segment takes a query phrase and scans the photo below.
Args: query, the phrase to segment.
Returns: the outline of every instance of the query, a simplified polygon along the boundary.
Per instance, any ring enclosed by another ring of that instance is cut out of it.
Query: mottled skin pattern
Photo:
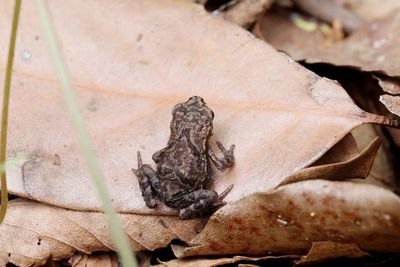
[[[142,164],[140,152],[138,152],[138,169],[133,171],[137,176],[146,205],[150,208],[154,208],[157,203],[156,199],[160,200],[169,207],[179,210],[179,218],[188,219],[205,215],[212,212],[225,204],[223,200],[232,188],[232,185],[219,195],[214,191],[204,189],[212,178],[210,163],[212,161],[218,170],[223,171],[234,164],[233,144],[228,151],[217,141],[217,145],[224,155],[221,159],[216,157],[207,144],[212,132],[214,115],[212,110],[208,108],[203,99],[198,96],[192,96],[186,102],[177,104],[172,111],[173,118],[170,125],[170,137],[167,146],[153,154],[153,159],[158,167],[156,171],[146,164]]]

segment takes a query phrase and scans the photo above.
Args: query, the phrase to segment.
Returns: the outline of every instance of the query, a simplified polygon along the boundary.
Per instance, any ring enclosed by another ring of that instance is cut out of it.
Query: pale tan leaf
[[[306,32],[295,26],[290,17],[290,13],[280,11],[275,13],[270,13],[260,18],[255,28],[255,34],[278,49],[284,51],[296,60],[303,60],[308,63],[327,63],[339,66],[349,66],[366,71],[377,71],[392,76],[400,76],[400,62],[396,59],[400,56],[398,47],[400,46],[400,11],[394,11],[383,18],[366,23],[350,36],[342,41],[328,45],[324,40],[322,33],[318,31],[310,32]]]
[[[43,265],[50,256],[55,260],[68,258],[77,252],[88,254],[97,251],[110,251],[115,250],[109,235],[109,230],[106,218],[102,213],[75,211],[53,207],[29,200],[19,199],[10,202],[7,215],[3,224],[0,225],[0,265],[4,265],[9,262],[20,266]],[[120,219],[133,249],[137,251],[144,250],[153,250],[160,247],[165,247],[174,239],[179,239],[187,243],[196,235],[195,226],[200,221],[194,220],[182,221],[175,217],[120,214]],[[178,224],[180,228],[180,236],[176,235],[169,226]],[[97,258],[85,258],[92,263]],[[73,258],[74,263],[79,258]]]
[[[221,192],[230,184],[236,185],[226,199],[230,203],[256,192],[271,189],[286,177],[315,161],[354,127],[367,122],[385,122],[384,118],[361,111],[338,84],[315,75],[240,28],[207,14],[200,6],[180,1],[137,1],[103,2],[74,0],[65,2],[53,1],[49,3],[60,43],[77,91],[77,95],[95,145],[115,207],[121,212],[177,214],[169,209],[150,210],[145,206],[137,181],[130,169],[136,166],[136,151],[140,150],[146,163],[151,163],[150,155],[167,144],[172,107],[192,95],[202,95],[215,113],[214,133],[211,144],[218,140],[226,144],[236,144],[236,165],[234,169],[221,173],[215,172],[215,190]],[[9,158],[25,153],[35,157],[9,174],[10,192],[63,207],[86,210],[100,210],[101,206],[83,161],[70,124],[36,19],[33,3],[27,0],[23,5],[17,47],[14,78],[10,120]],[[11,2],[0,2],[0,25],[9,25]],[[115,19],[105,24],[101,14],[114,14]],[[0,28],[0,37],[4,40],[7,33],[6,26]],[[0,58],[4,58],[7,49],[0,49]],[[28,51],[32,57],[26,57]]]
[[[397,115],[398,116],[400,116],[400,96],[392,96],[387,94],[385,95],[381,95],[379,100],[383,103],[390,112]]]
[[[378,76],[374,76],[378,81],[380,86],[384,92],[394,95],[399,95],[400,93],[400,79],[396,77],[388,77]]]

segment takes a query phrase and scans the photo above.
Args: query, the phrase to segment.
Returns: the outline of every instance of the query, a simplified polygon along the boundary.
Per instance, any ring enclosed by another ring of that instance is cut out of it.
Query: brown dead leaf
[[[357,107],[338,84],[318,76],[251,36],[245,30],[208,15],[200,6],[180,1],[126,1],[101,3],[76,1],[50,2],[50,7],[59,38],[77,91],[77,95],[100,159],[115,208],[120,212],[176,214],[168,210],[149,210],[145,205],[136,179],[130,169],[136,166],[136,151],[141,150],[145,162],[151,163],[151,154],[166,145],[172,106],[192,95],[202,95],[216,114],[212,147],[219,139],[225,144],[236,144],[236,167],[223,173],[215,172],[214,187],[219,193],[231,184],[236,185],[226,200],[232,202],[257,192],[274,188],[286,177],[315,161],[354,127],[367,122],[384,122],[385,118],[364,112]],[[23,3],[16,54],[22,55],[16,58],[10,121],[10,140],[8,158],[27,153],[34,157],[22,166],[9,173],[10,191],[16,194],[59,206],[84,210],[100,210],[101,206],[80,154],[47,53],[36,19],[33,3],[28,1]],[[11,2],[1,2],[0,24],[7,26],[10,22]],[[103,13],[118,14],[118,18],[102,27],[94,27],[105,23],[98,14]],[[7,27],[1,27],[0,37],[5,36]],[[28,59],[22,57],[27,50],[33,56]],[[0,58],[4,58],[7,49],[1,48]],[[56,153],[59,164],[54,164]]]
[[[359,152],[356,141],[351,133],[349,133],[341,140],[328,150],[324,155],[310,166],[317,166],[347,161],[358,156]]]
[[[162,262],[155,266],[162,267],[160,266],[171,267],[177,267],[181,266],[190,267],[206,267],[221,266],[226,265],[235,264],[239,266],[244,266],[243,261],[252,262],[263,261],[267,260],[286,259],[298,258],[300,256],[294,255],[286,255],[284,256],[273,256],[257,257],[235,256],[231,258],[226,257],[226,258],[211,259],[203,258],[197,258],[179,259],[171,260],[166,262]],[[260,266],[258,265],[251,265],[254,266]]]
[[[400,76],[400,62],[396,59],[400,57],[398,46],[400,48],[400,11],[395,11],[388,15],[384,18],[369,22],[363,25],[360,29],[344,40],[328,46],[324,44],[321,34],[317,32],[306,32],[297,27],[291,22],[290,13],[282,11],[268,13],[259,19],[254,31],[256,35],[280,50],[284,51],[296,60],[303,60],[308,63],[327,63],[339,66],[349,66],[366,71],[377,71],[392,76]]]
[[[364,251],[400,252],[400,197],[387,190],[376,186],[365,184],[356,184],[349,182],[336,182],[320,180],[310,180],[283,186],[269,193],[260,193],[254,194],[232,204],[212,216],[203,231],[191,241],[191,247],[187,248],[181,256],[188,256],[210,254],[218,254],[247,253],[255,255],[265,255],[272,253],[304,254],[309,250],[314,242],[322,241],[329,241],[343,243],[354,243]]]
[[[386,16],[392,12],[392,11],[400,8],[400,2],[397,0],[340,0],[336,0],[363,18],[369,20],[381,18]]]
[[[378,81],[379,84],[383,91],[384,91],[387,93],[394,95],[400,95],[400,79],[397,77],[390,77],[374,76]]]
[[[237,24],[245,28],[247,28],[254,24],[254,23],[261,14],[271,6],[274,1],[272,0],[243,0],[227,10],[220,15],[227,20]]]
[[[381,143],[378,136],[363,152],[355,157],[344,162],[327,164],[315,166],[303,169],[296,173],[290,176],[283,180],[280,184],[281,185],[307,180],[317,179],[334,180],[342,180],[352,178],[363,178],[367,177],[370,171],[376,155]]]
[[[73,211],[49,206],[28,200],[19,199],[10,202],[7,215],[4,223],[0,225],[0,265],[4,265],[10,262],[19,266],[43,265],[50,256],[55,260],[69,258],[77,252],[89,254],[96,251],[116,251],[109,235],[108,226],[106,218],[102,213]],[[146,250],[153,250],[160,247],[165,247],[174,239],[179,239],[188,243],[197,233],[193,230],[199,220],[182,221],[174,217],[134,215],[122,214],[119,216],[125,231],[128,235],[131,246],[135,251]],[[88,262],[103,261],[103,258],[89,258],[85,256],[83,260]],[[179,234],[175,233],[174,225],[180,224]],[[78,264],[76,257],[72,259],[74,263]]]
[[[398,116],[400,116],[400,96],[394,96],[386,94],[387,95],[381,95],[379,100],[383,103],[390,112],[397,115]]]
[[[117,255],[113,254],[105,253],[100,253],[91,255],[81,254],[80,255],[79,253],[74,255],[70,258],[68,262],[71,266],[72,267],[118,267],[119,265],[118,259]]]
[[[361,18],[349,10],[337,0],[325,0],[321,1],[309,0],[293,0],[297,7],[316,17],[321,19],[330,23],[336,20],[340,21],[343,25],[344,29],[349,33],[353,32],[359,28],[362,25],[363,21]]]
[[[316,263],[330,259],[335,259],[340,257],[357,258],[368,256],[369,254],[361,250],[356,244],[350,243],[341,243],[328,241],[323,241],[321,242],[317,242],[313,243],[311,248],[307,255],[302,257],[299,261],[295,261],[296,265],[303,265],[307,264]]]
[[[358,180],[353,180],[354,182],[374,184],[385,188],[392,191],[396,191],[400,192],[400,182],[397,181],[396,177],[397,177],[396,173],[400,171],[399,167],[395,160],[394,156],[392,152],[391,145],[386,138],[381,129],[378,128],[373,125],[364,125],[353,130],[352,133],[357,141],[357,145],[361,148],[368,146],[372,139],[379,135],[382,139],[382,144],[378,151],[368,177],[364,180],[356,179]]]

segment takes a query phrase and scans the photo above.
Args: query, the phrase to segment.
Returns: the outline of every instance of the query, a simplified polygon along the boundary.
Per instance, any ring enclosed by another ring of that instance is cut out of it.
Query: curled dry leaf
[[[317,166],[334,163],[342,162],[347,161],[358,156],[359,152],[356,141],[351,133],[349,133],[341,140],[328,150],[324,155],[310,166]]]
[[[169,210],[149,210],[145,205],[137,182],[131,171],[136,165],[136,151],[141,150],[145,162],[151,163],[150,155],[165,145],[168,139],[172,106],[192,95],[201,95],[215,112],[213,145],[217,139],[228,144],[236,144],[236,165],[234,169],[221,173],[215,172],[215,190],[221,192],[231,184],[236,185],[225,200],[233,202],[253,193],[273,188],[288,176],[314,162],[353,128],[367,122],[388,122],[385,118],[364,112],[357,107],[343,89],[336,83],[316,75],[238,27],[207,14],[200,6],[180,1],[126,1],[117,3],[110,2],[99,4],[94,1],[49,2],[50,8],[71,75],[74,81],[82,111],[87,122],[116,209],[121,212],[171,214]],[[9,173],[10,191],[16,194],[59,206],[84,210],[100,210],[101,206],[86,170],[63,103],[36,19],[33,3],[29,1],[23,3],[17,51],[21,56],[16,58],[10,119],[9,158],[28,153],[33,157],[22,166]],[[0,21],[2,25],[10,24],[11,2],[1,2]],[[118,18],[103,27],[94,27],[104,23],[97,13],[118,14]],[[1,27],[0,37],[8,34]],[[0,54],[2,59],[6,52],[2,47]],[[30,59],[25,57],[27,50],[31,55]],[[56,155],[58,164],[54,164]]]
[[[261,14],[271,6],[274,1],[272,0],[245,0],[241,1],[221,14],[222,17],[227,20],[237,24],[245,28],[247,28],[254,24],[254,23]]]
[[[384,104],[389,111],[399,116],[400,112],[399,104],[400,86],[400,81],[399,77],[390,77],[378,76],[374,76],[378,81],[380,86],[384,92],[389,93],[386,95],[382,95],[379,100]],[[392,137],[392,141],[400,148],[400,129],[390,129],[389,127],[388,131]]]
[[[315,179],[336,180],[340,180],[352,178],[363,178],[367,177],[370,171],[376,155],[381,143],[377,136],[374,141],[360,154],[355,157],[344,162],[321,165],[311,167],[303,169],[296,173],[284,179],[280,184],[281,185],[302,181],[307,180]]]
[[[349,182],[336,182],[320,180],[310,180],[282,186],[276,190],[268,193],[257,193],[240,200],[215,214],[210,219],[204,230],[190,242],[192,246],[187,248],[181,256],[212,254],[250,253],[255,254],[282,253],[304,254],[310,249],[313,243],[322,240],[343,243],[355,243],[363,250],[368,251],[395,252],[400,250],[400,198],[392,192],[376,186],[365,184],[356,184]]]
[[[362,183],[368,183],[380,186],[392,191],[400,192],[400,181],[398,181],[396,173],[399,173],[400,167],[396,162],[393,154],[391,149],[392,143],[391,145],[380,128],[373,125],[367,124],[369,125],[364,125],[353,130],[352,133],[357,141],[357,145],[361,148],[366,147],[374,137],[375,139],[378,135],[382,137],[382,144],[378,151],[374,161],[373,165],[369,174],[367,178],[363,180],[358,179],[352,181]]]
[[[390,76],[400,76],[400,62],[396,59],[400,57],[400,22],[400,10],[391,13],[384,18],[366,23],[358,30],[344,40],[330,45],[326,45],[322,36],[318,31],[310,32],[306,32],[297,27],[290,19],[290,13],[284,12],[268,13],[261,17],[255,27],[255,31],[256,35],[280,50],[284,51],[296,60],[303,60],[309,63],[327,63],[339,66],[349,66],[366,71],[374,71],[381,72]]]
[[[387,95],[381,95],[379,100],[383,103],[390,112],[397,115],[398,116],[400,116],[400,96],[394,96],[386,94]]]
[[[400,79],[397,77],[390,77],[374,76],[378,81],[379,84],[383,91],[384,91],[387,93],[394,95],[400,95]]]
[[[388,110],[392,113],[396,115],[397,117],[400,116],[400,96],[395,96],[387,94],[383,95],[381,95],[379,99],[381,103],[383,103]],[[400,131],[397,129],[390,129],[388,130],[391,136],[394,143],[399,147],[400,147]]]
[[[77,252],[89,254],[96,251],[110,251],[115,250],[109,235],[107,220],[104,214],[96,212],[89,212],[73,211],[49,206],[33,201],[20,199],[11,202],[4,223],[0,225],[0,265],[4,265],[10,262],[19,266],[42,265],[50,256],[55,260],[69,258]],[[174,238],[188,242],[198,233],[194,231],[200,220],[182,221],[172,216],[152,216],[121,214],[120,219],[133,249],[137,251],[144,250],[153,250],[157,248],[167,246]],[[176,233],[175,227],[179,224],[179,233]],[[87,258],[91,261],[96,260]]]

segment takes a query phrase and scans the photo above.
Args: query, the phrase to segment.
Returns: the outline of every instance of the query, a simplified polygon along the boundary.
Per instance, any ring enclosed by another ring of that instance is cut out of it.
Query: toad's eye
[[[212,117],[213,120],[214,118],[214,113],[215,112],[211,111]]]

